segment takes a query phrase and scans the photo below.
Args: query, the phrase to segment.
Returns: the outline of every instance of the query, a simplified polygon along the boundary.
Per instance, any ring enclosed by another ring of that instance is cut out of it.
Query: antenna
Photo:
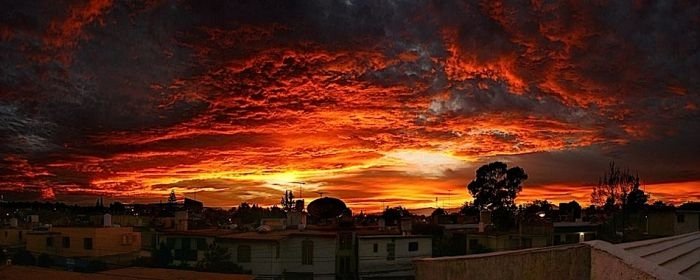
[[[450,207],[451,197],[451,195],[452,189],[449,189],[448,192],[448,200],[447,205],[448,203],[447,207]]]
[[[320,191],[316,191],[316,193],[320,195],[321,199],[323,196],[323,195],[325,192]]]

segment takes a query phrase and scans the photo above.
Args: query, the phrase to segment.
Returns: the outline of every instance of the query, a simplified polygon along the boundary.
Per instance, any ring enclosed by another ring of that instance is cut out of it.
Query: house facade
[[[678,209],[674,210],[666,210],[654,211],[647,214],[646,219],[646,231],[649,235],[656,236],[667,236],[676,235],[694,232],[700,230],[700,211],[685,210]]]
[[[357,273],[360,279],[412,279],[414,275],[412,264],[412,260],[416,258],[423,258],[432,256],[432,237],[421,235],[359,235],[357,238]]]
[[[14,228],[9,227],[5,228],[0,228],[0,247],[19,247],[24,246],[26,241],[26,237],[28,230],[19,228]]]
[[[336,279],[336,262],[337,234],[333,232],[290,230],[282,230],[267,232],[234,232],[227,230],[217,230],[215,231],[193,231],[164,233],[159,236],[159,246],[165,244],[173,251],[173,265],[183,265],[194,266],[205,257],[204,256],[210,245],[215,244],[226,249],[231,254],[231,261],[240,266],[243,270],[255,275],[257,279]]]
[[[36,231],[31,231],[26,234],[26,249],[30,252],[36,255],[45,254],[62,259],[68,258],[89,259],[98,259],[116,263],[128,263],[137,256],[141,248],[140,233],[134,232],[132,228],[128,227],[55,227],[48,230]]]

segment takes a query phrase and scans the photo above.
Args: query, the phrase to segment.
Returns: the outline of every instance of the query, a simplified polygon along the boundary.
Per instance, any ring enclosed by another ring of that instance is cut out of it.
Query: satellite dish
[[[326,219],[333,218],[341,216],[347,207],[343,201],[339,199],[330,197],[323,197],[315,200],[310,203],[307,208],[310,215],[317,218]]]

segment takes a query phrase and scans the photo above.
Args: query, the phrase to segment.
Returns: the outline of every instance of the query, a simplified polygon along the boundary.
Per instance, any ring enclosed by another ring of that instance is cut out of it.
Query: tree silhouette
[[[522,189],[522,183],[529,177],[521,167],[508,168],[506,164],[501,162],[493,162],[479,168],[476,172],[476,178],[468,184],[467,189],[474,198],[473,205],[482,210],[490,210],[505,209],[511,211],[515,209],[515,199],[517,195]]]
[[[647,202],[649,196],[640,189],[639,178],[640,177],[636,177],[633,184],[632,189],[626,198],[627,200],[627,205],[629,209],[633,211],[637,211],[641,210],[646,206]]]
[[[477,216],[479,215],[480,211],[476,206],[472,205],[468,202],[465,202],[462,207],[461,206],[460,213],[461,215],[470,216]]]
[[[599,183],[594,188],[591,197],[593,203],[603,207],[609,211],[627,204],[628,200],[628,196],[634,189],[635,193],[635,203],[639,203],[642,199],[645,205],[646,201],[646,195],[639,188],[639,177],[632,176],[628,170],[622,170],[616,166],[614,162],[610,162],[608,170],[599,179]]]
[[[295,200],[293,199],[295,198],[291,190],[286,190],[281,201],[282,208],[286,211],[290,211],[295,208],[296,204]]]
[[[627,212],[630,210],[639,210],[646,205],[647,195],[639,188],[640,184],[639,176],[632,176],[628,170],[622,170],[616,166],[614,162],[610,162],[608,170],[599,179],[598,185],[594,187],[591,196],[593,204],[603,205],[604,210],[609,214],[613,214],[610,229],[613,233],[618,231],[616,212],[620,209],[622,210],[621,241],[624,241],[626,237],[625,232],[626,232]]]
[[[168,198],[168,203],[169,205],[173,205],[177,202],[177,198],[175,193],[174,190],[171,190],[171,191]]]
[[[384,218],[386,223],[386,225],[397,225],[399,220],[403,217],[410,217],[411,213],[405,208],[401,206],[396,206],[398,207],[386,207],[383,212],[382,214],[382,218]]]
[[[442,208],[436,208],[431,214],[430,216],[442,216],[447,215],[447,212]]]

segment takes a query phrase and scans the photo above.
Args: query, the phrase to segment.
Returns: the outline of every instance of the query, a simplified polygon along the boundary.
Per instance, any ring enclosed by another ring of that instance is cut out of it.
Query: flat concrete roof
[[[696,279],[700,280],[700,231],[691,233],[663,238],[617,244],[616,246],[626,251],[642,258],[671,271],[677,273],[690,279]]]

